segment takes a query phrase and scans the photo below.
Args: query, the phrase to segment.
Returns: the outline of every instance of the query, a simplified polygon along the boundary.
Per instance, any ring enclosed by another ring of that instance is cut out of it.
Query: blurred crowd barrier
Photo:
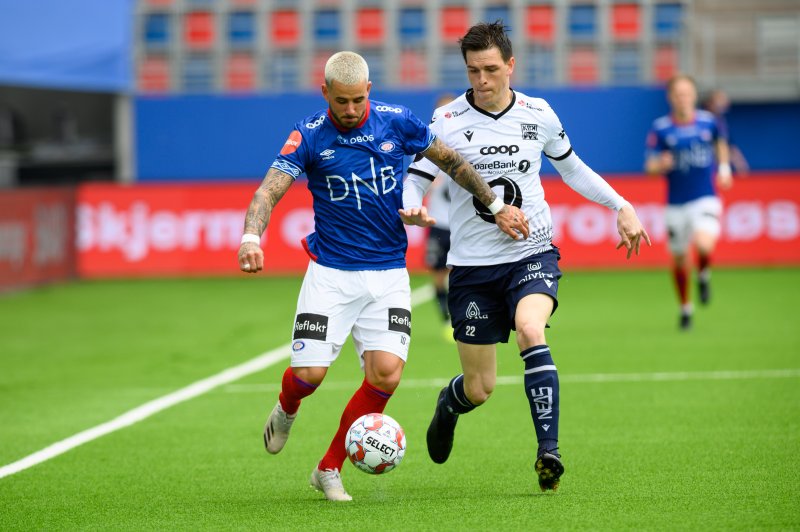
[[[73,189],[28,189],[0,193],[0,289],[77,277],[86,278],[241,275],[236,260],[245,212],[255,188],[252,183],[177,185],[156,184],[128,186],[88,183]],[[624,252],[614,249],[618,241],[615,213],[583,199],[558,179],[545,179],[546,196],[552,210],[557,245],[561,248],[564,268],[665,267],[668,263],[663,215],[665,194],[663,180],[643,177],[609,178],[609,182],[635,206],[652,239],[654,247],[644,249],[638,259],[626,264]],[[714,258],[717,265],[741,266],[800,265],[800,176],[796,173],[757,174],[737,181],[733,189],[724,194],[725,211],[722,222],[722,236]],[[300,241],[315,227],[310,196],[304,184],[293,185],[272,214],[269,230],[262,243],[265,254],[265,274],[301,274],[309,261]],[[408,268],[413,271],[424,271],[425,229],[409,227]]]

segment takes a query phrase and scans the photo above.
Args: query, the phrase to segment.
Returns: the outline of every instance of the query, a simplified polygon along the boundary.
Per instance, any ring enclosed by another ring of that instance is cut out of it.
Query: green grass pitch
[[[205,529],[288,530],[396,529],[405,530],[662,529],[800,529],[800,329],[797,315],[800,269],[720,269],[714,272],[712,305],[696,310],[695,328],[687,334],[677,331],[677,307],[666,271],[593,272],[567,271],[560,287],[560,307],[547,334],[561,377],[561,449],[567,470],[558,493],[540,494],[532,469],[536,441],[521,381],[522,366],[513,342],[498,351],[498,385],[489,403],[459,421],[453,454],[445,465],[432,464],[425,449],[425,433],[440,385],[459,371],[455,347],[443,340],[434,302],[421,303],[413,310],[413,340],[403,382],[386,409],[407,431],[408,451],[402,465],[385,476],[369,476],[346,464],[342,476],[354,503],[330,503],[308,486],[308,476],[328,445],[342,408],[362,378],[350,343],[319,390],[305,401],[286,448],[276,457],[263,451],[262,425],[274,402],[286,360],[0,480],[0,530],[201,530]],[[78,282],[0,296],[0,467],[167,394],[288,343],[300,278],[244,276],[226,279]],[[425,276],[412,277],[415,288],[428,282]]]

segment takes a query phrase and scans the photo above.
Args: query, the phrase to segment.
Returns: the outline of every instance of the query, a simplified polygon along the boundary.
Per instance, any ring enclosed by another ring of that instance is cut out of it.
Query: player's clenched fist
[[[246,242],[240,245],[238,256],[238,260],[241,271],[249,273],[256,273],[263,269],[264,261],[264,255],[262,250],[259,245],[251,242]]]

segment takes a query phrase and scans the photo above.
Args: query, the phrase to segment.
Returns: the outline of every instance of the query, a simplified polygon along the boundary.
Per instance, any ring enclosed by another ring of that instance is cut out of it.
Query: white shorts
[[[665,219],[669,237],[669,247],[671,252],[676,255],[683,255],[687,252],[693,236],[697,232],[703,232],[715,237],[720,235],[720,220],[722,212],[722,204],[719,198],[715,196],[705,196],[681,205],[667,205],[665,212]]]
[[[406,362],[411,336],[410,291],[409,277],[406,268],[384,270],[346,271],[326,267],[310,261],[299,295],[294,326],[291,363],[291,367],[329,367],[338,356],[349,334],[351,334],[363,369],[363,351],[380,350],[394,354]]]

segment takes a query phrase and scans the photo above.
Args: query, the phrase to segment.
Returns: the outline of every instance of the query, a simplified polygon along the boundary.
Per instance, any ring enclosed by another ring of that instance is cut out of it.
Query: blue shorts
[[[543,253],[532,255],[515,263],[487,266],[454,266],[450,274],[448,304],[454,330],[454,338],[467,344],[491,344],[508,342],[510,331],[515,329],[514,317],[519,301],[527,295],[541,293],[549,295],[554,301],[553,313],[558,305],[557,295],[558,281],[563,274],[558,267],[560,256],[558,248]]]

